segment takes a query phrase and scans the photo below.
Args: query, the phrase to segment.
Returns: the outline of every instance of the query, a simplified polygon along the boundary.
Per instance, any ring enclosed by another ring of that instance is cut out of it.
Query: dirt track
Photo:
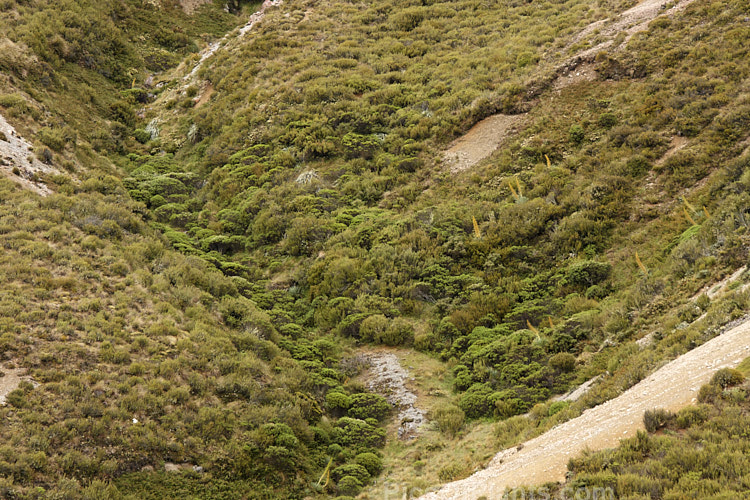
[[[483,495],[490,500],[501,497],[504,490],[524,485],[537,485],[552,481],[564,481],[568,459],[587,449],[598,450],[617,446],[620,439],[634,436],[643,426],[642,419],[644,411],[655,408],[679,409],[695,402],[699,388],[708,381],[716,370],[726,367],[735,367],[750,354],[750,319],[669,363],[616,398],[586,411],[580,416],[556,427],[525,444],[520,450],[513,448],[498,453],[487,468],[463,480],[447,484],[438,491],[422,496],[421,500],[475,499]]]

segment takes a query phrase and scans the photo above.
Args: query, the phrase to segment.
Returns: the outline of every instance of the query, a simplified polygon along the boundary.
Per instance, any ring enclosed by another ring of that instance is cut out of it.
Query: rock
[[[416,406],[417,396],[406,387],[406,382],[413,379],[406,370],[402,367],[394,354],[385,352],[376,352],[364,355],[371,366],[367,384],[369,389],[382,395],[398,412],[397,416],[399,424],[398,435],[399,439],[406,440],[415,438],[418,434],[421,427],[427,423],[424,411]]]

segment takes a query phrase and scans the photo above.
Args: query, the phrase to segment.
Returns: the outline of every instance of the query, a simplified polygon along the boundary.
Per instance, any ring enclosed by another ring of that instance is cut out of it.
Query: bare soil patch
[[[191,14],[199,7],[204,4],[211,2],[213,0],[179,0],[180,5],[187,14]]]
[[[34,154],[32,145],[17,133],[14,127],[7,122],[4,117],[0,114],[0,172],[25,188],[44,196],[49,195],[52,191],[36,177],[43,174],[53,174],[59,172],[54,168],[38,160]]]
[[[195,107],[197,108],[208,102],[213,94],[214,94],[215,90],[212,84],[207,81],[201,92],[195,101]]]
[[[463,480],[447,484],[438,491],[419,497],[424,500],[477,498],[484,495],[491,499],[497,497],[507,488],[565,480],[568,459],[586,450],[598,450],[618,446],[620,439],[632,437],[643,428],[643,414],[647,410],[659,407],[673,411],[694,403],[700,387],[709,381],[714,372],[721,368],[738,366],[750,353],[750,320],[745,319],[742,323],[669,363],[616,398],[586,411],[580,416],[556,427],[519,447],[507,449],[497,454],[487,468]]]
[[[463,136],[455,141],[444,154],[444,162],[449,166],[451,173],[455,174],[470,168],[493,153],[509,135],[515,134],[525,115],[510,115],[498,114],[487,118],[477,123]]]
[[[598,78],[598,74],[593,63],[589,62],[584,62],[567,71],[561,73],[559,77],[553,83],[553,89],[558,92],[570,86],[583,82],[593,81]]]
[[[17,389],[21,381],[26,380],[31,381],[30,377],[22,375],[25,370],[21,368],[8,368],[0,365],[0,370],[4,375],[0,379],[0,405],[5,405],[7,395],[14,390]]]
[[[656,165],[661,165],[668,159],[676,153],[686,147],[689,141],[686,137],[682,136],[676,136],[671,139],[670,145],[670,149],[660,158],[656,161]]]

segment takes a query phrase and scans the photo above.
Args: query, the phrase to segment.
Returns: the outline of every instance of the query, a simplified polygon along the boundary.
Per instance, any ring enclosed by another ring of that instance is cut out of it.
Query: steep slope
[[[522,445],[499,452],[485,469],[466,479],[445,485],[439,491],[419,497],[424,500],[437,499],[459,499],[497,496],[506,490],[528,486],[540,486],[548,483],[565,481],[569,460],[585,451],[592,452],[617,446],[621,440],[635,436],[643,427],[644,412],[658,408],[675,411],[696,402],[699,390],[719,369],[736,367],[750,355],[750,321],[745,321],[664,366],[616,398],[586,411],[579,417],[573,419]]]
[[[365,488],[382,488],[397,465],[408,490],[466,477],[482,462],[481,453],[457,464],[440,461],[474,435],[502,448],[548,429],[622,393],[665,362],[718,334],[721,326],[745,313],[750,299],[741,276],[726,296],[710,297],[698,292],[747,263],[750,221],[748,130],[750,126],[747,1],[673,2],[666,15],[645,24],[659,2],[566,0],[558,3],[465,0],[424,2],[268,1],[261,14],[235,17],[215,2],[203,5],[189,18],[177,3],[128,0],[102,6],[87,1],[2,3],[0,113],[61,173],[44,179],[52,194],[43,199],[1,180],[5,287],[0,322],[5,359],[32,377],[8,394],[0,440],[1,495],[33,498],[42,486],[53,496],[164,498],[292,498],[358,495]],[[363,344],[411,347],[443,366],[428,438],[383,448],[394,414],[387,401],[358,381],[361,365],[348,352]],[[449,175],[441,155],[451,141],[498,112],[523,126],[503,127],[500,148],[460,175]],[[600,381],[579,402],[550,402],[550,398],[600,374]],[[654,339],[650,349],[639,350],[638,338]]]
[[[572,38],[568,45],[578,47],[593,44],[588,40],[595,31],[594,46],[581,49],[562,63],[550,61],[559,64],[557,75],[550,85],[558,92],[572,85],[587,81],[594,81],[598,76],[593,63],[596,56],[605,49],[617,49],[615,37],[621,37],[616,40],[621,48],[634,34],[646,29],[649,23],[661,15],[670,16],[686,8],[693,0],[684,0],[675,4],[666,0],[646,0],[608,20],[600,20],[592,23]],[[509,135],[518,134],[517,128],[522,122],[523,115],[497,114],[484,119],[478,123],[465,135],[457,139],[443,155],[452,173],[457,173],[468,169],[491,155]],[[626,34],[623,40],[621,34]]]

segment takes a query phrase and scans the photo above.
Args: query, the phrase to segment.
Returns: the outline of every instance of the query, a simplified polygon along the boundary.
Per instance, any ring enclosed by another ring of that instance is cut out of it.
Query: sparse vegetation
[[[741,478],[741,472],[748,469],[748,436],[737,434],[738,429],[748,426],[748,403],[746,398],[738,399],[731,390],[724,390],[713,403],[684,408],[675,415],[658,412],[647,413],[646,422],[652,421],[659,425],[622,442],[616,449],[586,454],[570,461],[569,468],[573,473],[572,484],[613,488],[616,498],[632,496],[671,498],[737,498],[743,495],[746,488]],[[740,389],[744,395],[749,387],[744,384]],[[659,428],[660,434],[651,434]]]

